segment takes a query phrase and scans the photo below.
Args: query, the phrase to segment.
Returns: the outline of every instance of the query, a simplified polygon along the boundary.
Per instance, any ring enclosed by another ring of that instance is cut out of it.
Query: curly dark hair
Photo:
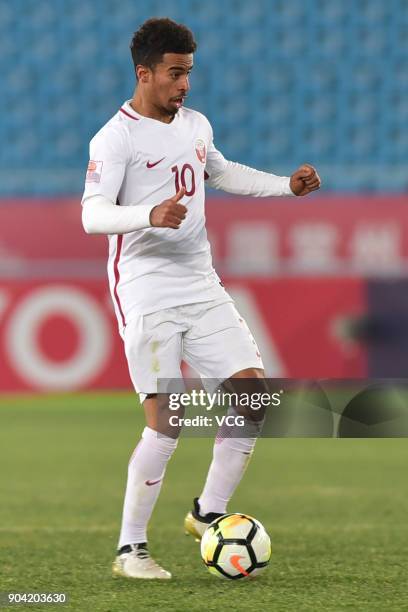
[[[161,61],[163,54],[168,53],[176,53],[185,54],[194,53],[197,47],[191,30],[182,24],[179,24],[168,18],[151,18],[144,22],[142,25],[134,34],[131,41],[130,48],[135,69],[138,64],[153,68]]]

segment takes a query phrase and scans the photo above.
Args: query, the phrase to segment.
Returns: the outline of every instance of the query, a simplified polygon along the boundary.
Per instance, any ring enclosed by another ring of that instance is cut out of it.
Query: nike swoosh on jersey
[[[242,574],[245,576],[248,576],[248,572],[243,568],[239,562],[239,560],[244,557],[240,555],[231,555],[230,560],[231,565],[236,569]]]
[[[159,160],[153,163],[149,161],[146,163],[146,167],[148,168],[152,168],[158,164],[166,158],[164,157]]]
[[[149,480],[145,481],[145,483],[147,486],[151,486],[156,484],[160,482],[162,480],[161,478],[157,480]]]

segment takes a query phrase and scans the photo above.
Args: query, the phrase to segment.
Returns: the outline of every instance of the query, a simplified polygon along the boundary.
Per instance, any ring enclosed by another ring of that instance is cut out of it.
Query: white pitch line
[[[115,532],[118,528],[117,524],[111,526],[71,527],[60,527],[38,526],[30,526],[26,525],[5,527],[4,526],[0,527],[0,533],[22,533],[37,532],[52,533],[104,533]]]

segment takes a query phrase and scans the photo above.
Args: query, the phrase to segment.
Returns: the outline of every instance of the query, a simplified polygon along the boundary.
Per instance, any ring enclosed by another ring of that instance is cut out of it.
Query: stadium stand
[[[188,105],[204,112],[213,123],[217,146],[228,158],[279,173],[289,173],[297,164],[307,160],[318,167],[325,181],[325,189],[386,192],[406,190],[408,179],[404,162],[408,154],[408,5],[406,0],[359,0],[355,3],[321,0],[259,0],[247,3],[240,0],[168,1],[101,0],[97,2],[78,0],[20,0],[0,3],[0,67],[3,85],[0,106],[2,112],[0,166],[0,195],[48,195],[81,192],[89,139],[133,92],[134,78],[128,46],[133,31],[148,17],[167,15],[192,27],[199,44]]]

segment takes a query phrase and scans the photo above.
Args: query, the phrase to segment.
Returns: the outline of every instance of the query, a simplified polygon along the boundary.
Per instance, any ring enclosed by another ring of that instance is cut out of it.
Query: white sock
[[[177,445],[178,440],[162,435],[146,426],[140,441],[132,455],[129,463],[127,484],[123,510],[122,523],[118,547],[129,544],[147,542],[147,525],[160,492],[161,487],[167,464]]]
[[[240,428],[236,426],[229,430],[222,426],[218,430],[214,445],[212,462],[210,466],[203,491],[199,499],[200,513],[204,515],[210,512],[221,513],[226,513],[227,505],[242,477],[253,453],[254,447],[262,425],[258,423],[246,425],[245,432],[249,437],[242,438],[236,437]]]

